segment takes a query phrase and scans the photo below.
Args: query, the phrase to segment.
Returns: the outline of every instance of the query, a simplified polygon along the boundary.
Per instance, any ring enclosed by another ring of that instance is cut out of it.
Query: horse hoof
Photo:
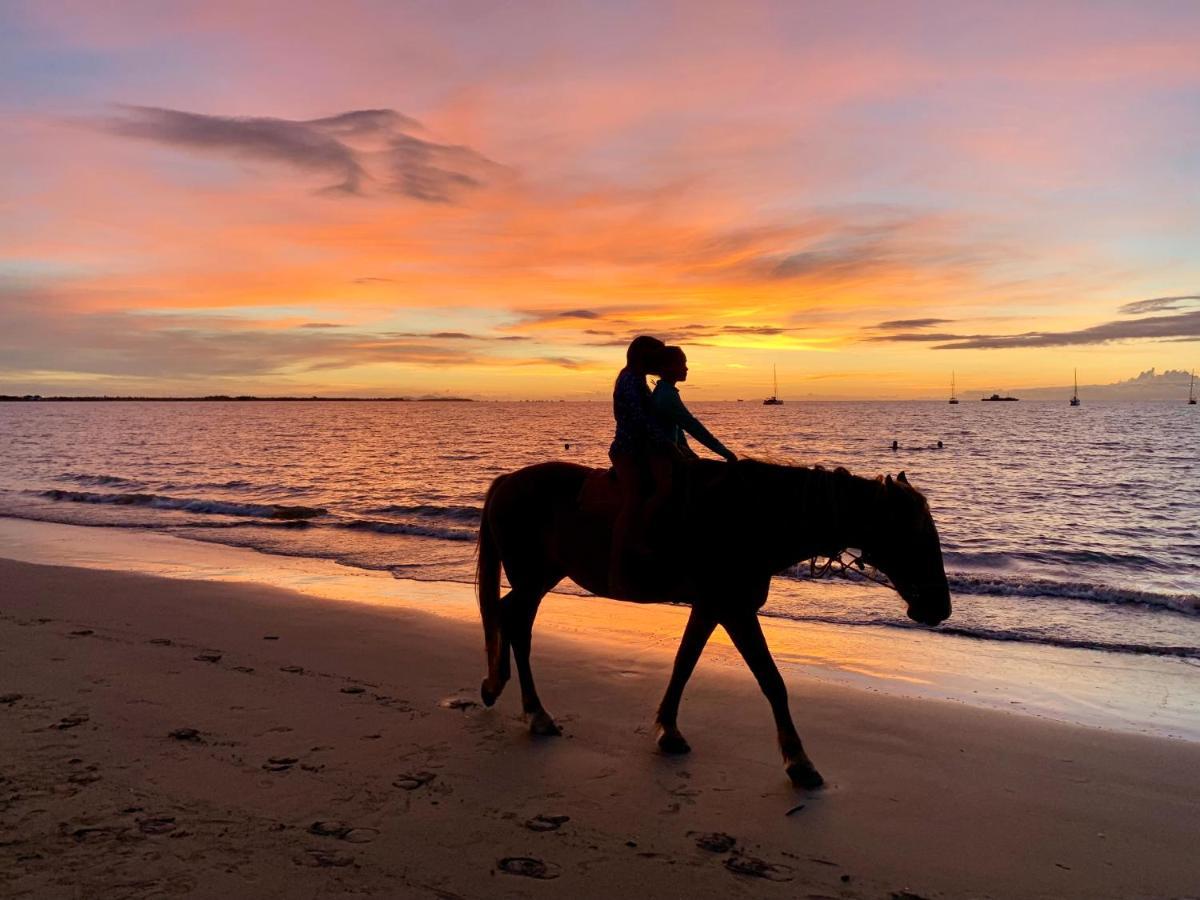
[[[793,785],[800,788],[811,789],[821,788],[825,783],[823,778],[808,759],[794,760],[787,764],[785,770]]]
[[[549,714],[543,711],[534,714],[530,723],[530,733],[537,736],[560,736],[562,731]]]
[[[494,705],[500,694],[500,690],[493,690],[490,686],[490,679],[485,678],[481,684],[480,692],[482,701],[486,707],[490,707]]]
[[[657,741],[657,745],[662,753],[672,755],[682,755],[690,752],[691,748],[689,744],[680,732],[676,731],[668,731],[664,730],[660,734]]]

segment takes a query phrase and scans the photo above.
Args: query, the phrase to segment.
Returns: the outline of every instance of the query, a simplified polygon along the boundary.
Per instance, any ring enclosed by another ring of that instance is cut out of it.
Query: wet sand
[[[940,701],[891,696],[790,677],[794,711],[810,752],[831,785],[820,793],[797,792],[782,776],[766,702],[724,643],[712,647],[685,697],[680,723],[695,749],[689,757],[665,758],[654,751],[651,720],[670,662],[674,635],[662,634],[658,612],[628,606],[619,638],[537,632],[534,659],[541,693],[566,732],[561,739],[533,739],[525,729],[514,684],[491,711],[475,705],[482,668],[481,634],[471,623],[404,608],[338,603],[258,584],[219,583],[0,561],[0,892],[6,896],[67,897],[525,896],[570,894],[575,896],[1054,897],[1181,896],[1200,885],[1194,827],[1200,804],[1198,744],[1060,724]]]

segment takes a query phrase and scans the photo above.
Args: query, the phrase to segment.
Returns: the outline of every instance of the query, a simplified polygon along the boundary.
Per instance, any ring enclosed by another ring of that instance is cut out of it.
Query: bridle
[[[861,578],[895,590],[895,584],[868,559],[867,551],[844,548],[835,555],[824,557],[824,562],[819,564],[818,560],[822,558],[822,554],[814,555],[810,560],[810,578],[817,579],[833,575],[849,578],[853,580]]]
[[[834,575],[854,580],[861,578],[895,590],[895,585],[887,577],[869,558],[867,550],[845,547],[831,555],[816,553],[809,559],[810,567],[810,578],[817,579]],[[827,478],[826,485],[828,492],[831,531],[835,534],[840,534],[840,504],[834,479],[836,473],[824,473]],[[812,485],[811,480],[814,470],[810,470],[810,479],[804,489],[804,501],[810,494]],[[818,563],[823,557],[824,563]]]

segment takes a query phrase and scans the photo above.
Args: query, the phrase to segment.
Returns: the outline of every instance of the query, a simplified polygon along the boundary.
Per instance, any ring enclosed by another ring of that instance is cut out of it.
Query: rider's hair
[[[627,348],[627,366],[641,372],[652,372],[658,367],[660,354],[666,349],[665,343],[659,339],[648,335],[641,335],[633,339]]]

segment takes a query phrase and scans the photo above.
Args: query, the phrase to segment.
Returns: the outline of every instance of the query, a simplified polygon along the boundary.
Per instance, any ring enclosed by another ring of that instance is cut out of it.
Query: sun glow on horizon
[[[469,19],[448,5],[416,8],[372,3],[335,15],[322,3],[290,4],[287,22],[272,14],[279,4],[215,2],[112,12],[81,3],[9,5],[0,15],[0,137],[0,393],[459,395],[483,397],[603,398],[632,335],[651,332],[688,349],[694,398],[750,398],[767,391],[776,365],[783,395],[929,397],[945,395],[952,369],[963,391],[1068,383],[1075,367],[1092,383],[1114,382],[1150,368],[1193,368],[1200,332],[1200,206],[1197,202],[1200,8],[1026,3],[983,6],[970,15],[953,2],[912,9],[877,4],[560,4],[544,9],[498,7]]]

